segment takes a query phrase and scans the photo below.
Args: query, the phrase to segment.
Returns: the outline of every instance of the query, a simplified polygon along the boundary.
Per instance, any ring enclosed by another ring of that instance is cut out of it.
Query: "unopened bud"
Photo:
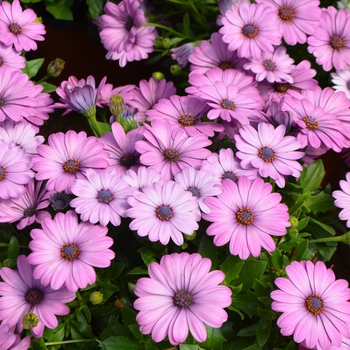
[[[52,61],[48,64],[47,71],[48,74],[53,77],[57,77],[61,74],[63,70],[65,65],[65,61],[63,59],[57,58],[56,59]]]
[[[94,305],[98,305],[102,303],[103,299],[103,295],[102,293],[98,291],[95,291],[90,294],[90,302]]]
[[[165,48],[169,48],[171,45],[171,40],[168,38],[164,38],[162,41],[164,49]]]
[[[183,69],[179,66],[181,65],[176,64],[174,66],[173,64],[170,68],[170,71],[172,75],[177,76],[181,74],[182,70]]]
[[[291,224],[291,228],[297,228],[299,223],[298,219],[295,217],[294,216],[290,216],[289,221]]]
[[[119,299],[117,299],[114,303],[114,304],[117,308],[122,309],[123,307],[123,305]]]
[[[24,329],[28,329],[28,330],[33,328],[37,326],[39,322],[39,318],[33,313],[30,310],[28,313],[23,316],[22,322]]]
[[[114,94],[110,100],[109,107],[110,112],[114,115],[116,116],[120,116],[123,112],[125,108],[124,100],[121,94]]]
[[[187,241],[193,241],[196,237],[196,231],[194,231],[192,235],[188,235],[184,234],[184,239]]]
[[[42,18],[43,17],[36,17],[36,20],[35,18],[34,23],[41,23],[42,24],[43,23]]]
[[[164,74],[161,72],[154,72],[152,75],[152,77],[156,79],[158,82],[165,78]]]

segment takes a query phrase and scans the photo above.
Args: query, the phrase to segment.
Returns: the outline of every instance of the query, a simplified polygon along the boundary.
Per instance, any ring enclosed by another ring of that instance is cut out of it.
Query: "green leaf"
[[[300,231],[304,229],[307,225],[309,221],[309,217],[307,216],[305,217],[300,220],[299,221],[297,228],[298,231]]]
[[[183,18],[183,28],[184,34],[188,37],[190,37],[190,18],[188,12],[186,12]]]
[[[312,234],[315,238],[321,238],[327,236],[329,234],[333,236],[336,234],[336,231],[330,226],[321,222],[321,221],[315,219],[311,217],[309,219],[309,224],[311,227],[314,226],[314,228],[315,229],[311,230]],[[318,227],[311,224],[314,224],[320,226],[317,228]],[[322,230],[322,231],[319,229],[320,227]]]
[[[97,340],[100,346],[103,350],[111,350],[120,349],[127,350],[131,349],[138,350],[144,350],[144,345],[134,341],[126,337],[122,336],[113,336],[103,341],[101,341]]]
[[[14,236],[12,236],[9,243],[8,252],[8,258],[16,260],[18,258],[19,252],[19,244],[17,238]]]
[[[137,267],[133,269],[128,272],[128,275],[148,275],[148,270],[146,268],[142,267]]]
[[[240,330],[237,334],[237,336],[242,337],[244,337],[255,336],[259,325],[257,324],[253,324],[253,325],[246,327]]]
[[[202,257],[211,259],[212,263],[212,269],[216,268],[218,264],[218,259],[217,248],[210,239],[209,240],[206,236],[202,236],[200,244],[198,250],[198,252]]]
[[[45,87],[44,88],[42,92],[49,93],[56,91],[57,86],[46,82],[43,82],[39,84]]]
[[[43,339],[44,338],[33,338],[32,340],[31,338],[30,346],[32,350],[43,350],[47,349],[46,345]]]
[[[250,289],[253,285],[255,279],[260,279],[264,272],[266,267],[266,263],[265,261],[257,260],[246,260],[239,274],[239,278],[235,282],[236,285],[243,284],[242,290],[246,290]]]
[[[156,261],[155,257],[155,253],[153,251],[146,247],[140,247],[137,252],[140,253],[142,259],[146,265],[147,266],[152,262]]]
[[[305,240],[296,246],[296,251],[294,255],[292,256],[291,261],[299,261],[303,260],[304,255],[308,247],[309,241],[307,240]]]
[[[283,265],[283,257],[281,251],[279,249],[275,249],[271,256],[272,266],[276,268],[277,269],[281,269]]]
[[[309,191],[311,191],[310,192],[319,188],[320,188],[322,180],[325,176],[325,172],[322,160],[320,159],[319,159],[311,163],[302,171],[299,182],[305,193]]]
[[[101,135],[107,132],[110,132],[111,131],[111,127],[110,124],[101,122],[99,121],[97,121],[97,125],[98,125],[100,132],[101,130]]]
[[[73,20],[73,14],[69,6],[66,1],[62,0],[56,0],[53,2],[47,2],[45,3],[46,9],[49,13],[53,15],[56,19],[67,20]]]
[[[334,200],[333,196],[322,191],[315,195],[309,195],[305,200],[304,205],[310,209],[310,210],[313,214],[322,213],[331,210],[335,208],[334,204]]]
[[[103,10],[104,1],[102,0],[86,0],[86,2],[89,8],[89,12],[92,19],[93,19],[102,14]]]
[[[229,285],[231,281],[237,278],[239,278],[238,277],[243,265],[244,265],[244,261],[242,260],[237,256],[229,255],[225,260],[220,266],[220,270],[225,273],[225,279],[224,281],[226,285]]]
[[[39,59],[35,59],[28,61],[26,61],[26,65],[25,68],[22,69],[23,72],[29,76],[29,78],[33,78],[36,75],[43,64],[44,62],[44,58],[37,58]]]
[[[261,350],[261,347],[256,344],[254,344],[250,346],[243,349],[244,350]]]
[[[266,343],[269,338],[271,331],[271,322],[265,319],[267,318],[264,317],[260,319],[259,325],[257,331],[257,341],[260,347],[262,347]]]
[[[122,310],[122,316],[123,324],[128,325],[136,324],[136,312],[133,310],[125,306],[124,306]]]
[[[179,346],[179,350],[200,350],[200,347],[197,345],[181,344]]]
[[[256,293],[257,297],[269,297],[269,294],[266,288],[259,280],[255,279],[254,284],[253,282],[253,287]]]
[[[257,298],[255,294],[256,293],[248,292],[246,293],[237,295],[232,298],[232,306],[243,311],[244,312],[250,317],[251,317],[258,314],[258,309],[259,307],[263,307],[263,305]]]
[[[222,335],[221,331],[217,328],[213,328],[206,325],[205,325],[207,332],[207,338],[205,342],[201,343],[199,345],[205,349],[211,349],[220,350],[222,349],[222,345],[226,340]]]

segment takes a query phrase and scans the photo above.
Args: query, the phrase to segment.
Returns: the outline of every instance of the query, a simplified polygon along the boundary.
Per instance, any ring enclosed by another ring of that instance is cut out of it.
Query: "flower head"
[[[137,281],[134,291],[138,298],[134,303],[134,307],[139,311],[136,320],[140,326],[141,334],[152,334],[152,339],[158,343],[168,336],[170,343],[176,345],[185,341],[189,331],[198,342],[205,342],[207,335],[204,323],[214,328],[220,328],[227,319],[227,313],[222,309],[231,305],[231,291],[228,287],[220,285],[226,276],[219,270],[210,271],[211,265],[211,259],[203,258],[198,253],[190,254],[184,252],[180,254],[165,255],[161,258],[160,263],[152,262],[148,267],[150,278],[142,278]]]
[[[346,181],[344,180],[340,180],[339,185],[341,189],[342,190],[339,190],[333,191],[332,195],[335,199],[334,205],[338,207],[342,209],[339,214],[339,218],[342,220],[347,220],[346,225],[348,227],[350,227],[350,173],[349,171],[346,175]]]
[[[343,91],[346,95],[349,100],[350,98],[350,69],[346,69],[348,70],[336,70],[336,72],[331,74],[332,79],[332,83],[335,84],[333,87],[336,91]]]
[[[21,340],[20,336],[16,334],[13,333],[10,329],[9,325],[4,323],[0,325],[0,345],[2,349],[11,350],[26,350],[29,348],[31,337],[27,336]]]
[[[25,67],[25,59],[24,57],[20,55],[20,53],[15,51],[12,46],[8,46],[3,44],[4,43],[0,43],[0,69],[1,69],[6,66],[9,66],[14,69],[21,69]]]

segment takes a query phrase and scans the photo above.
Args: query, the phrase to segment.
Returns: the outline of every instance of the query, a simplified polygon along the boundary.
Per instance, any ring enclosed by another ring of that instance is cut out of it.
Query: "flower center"
[[[43,293],[39,289],[34,287],[30,289],[26,292],[25,297],[26,302],[32,306],[39,305],[43,298]]]
[[[4,62],[2,57],[0,57],[0,68],[2,66]]]
[[[69,173],[74,174],[78,172],[80,167],[80,162],[77,160],[73,158],[71,158],[62,164],[64,171],[68,172]]]
[[[133,155],[126,153],[128,154],[124,154],[120,159],[120,164],[125,167],[128,168],[129,168],[135,163],[135,159]]]
[[[264,66],[266,70],[271,71],[272,71],[276,70],[276,66],[274,62],[272,60],[268,59],[263,62],[263,66]]]
[[[184,126],[190,126],[194,124],[194,119],[191,114],[181,114],[179,118],[178,119],[179,122]]]
[[[282,84],[274,84],[274,88],[276,92],[280,93],[284,93],[290,88],[291,84],[289,83],[284,83]]]
[[[227,171],[222,174],[222,179],[229,179],[235,182],[237,182],[238,178],[235,174],[235,173],[231,171]]]
[[[98,193],[97,198],[100,203],[107,203],[107,204],[114,199],[113,194],[111,191],[107,190],[100,190]]]
[[[131,32],[130,31],[133,26],[134,25],[133,20],[130,16],[126,21],[125,24],[125,28],[127,32]]]
[[[31,206],[27,208],[23,211],[23,216],[24,218],[33,216],[35,213],[35,208],[32,206]]]
[[[335,35],[333,36],[332,36],[329,43],[330,43],[331,47],[335,50],[339,50],[344,47],[344,40],[340,37]]]
[[[295,17],[295,13],[292,7],[291,7],[287,5],[284,5],[279,8],[278,14],[281,19],[285,21],[290,21]]]
[[[6,172],[4,167],[2,166],[0,166],[0,181],[4,180],[6,177]]]
[[[311,294],[305,301],[305,305],[308,311],[315,315],[315,316],[319,314],[323,311],[324,307],[324,303],[323,299],[315,294]]]
[[[307,128],[312,130],[317,129],[319,125],[317,120],[314,118],[309,116],[305,116],[301,119],[305,122]]]
[[[170,206],[166,205],[161,205],[156,208],[156,215],[160,220],[165,221],[169,221],[174,215],[173,210]]]
[[[224,71],[228,69],[232,69],[233,68],[233,64],[226,61],[222,61],[218,66],[220,68]]]
[[[348,90],[350,90],[350,80],[346,82],[348,83],[346,85]]]
[[[173,299],[175,307],[176,306],[179,308],[187,308],[191,305],[193,300],[193,296],[191,294],[184,290],[180,290],[175,293]]]
[[[198,188],[194,186],[192,186],[187,189],[187,190],[191,192],[193,196],[198,197],[199,199],[200,195],[200,192]]]
[[[169,148],[164,150],[163,155],[166,161],[170,162],[174,162],[178,160],[179,159],[179,155],[176,149],[172,148]]]
[[[80,251],[78,247],[75,243],[66,243],[68,244],[64,244],[61,249],[61,257],[66,260],[72,261],[78,258]]]
[[[241,208],[236,214],[236,218],[239,223],[243,225],[251,225],[254,219],[253,211],[245,207],[243,208]]]
[[[266,162],[271,162],[276,159],[276,156],[274,150],[268,147],[261,147],[258,151],[258,156],[264,160]]]
[[[22,28],[21,27],[18,23],[14,23],[12,22],[9,27],[10,31],[14,34],[16,34],[16,35],[21,33],[22,32]]]
[[[69,198],[67,194],[63,191],[61,192],[57,192],[51,195],[49,199],[51,205],[54,210],[61,210],[68,206],[69,204]]]
[[[5,98],[2,96],[0,96],[0,107],[4,106],[6,103]]]
[[[223,99],[220,103],[221,106],[225,109],[232,110],[232,111],[236,109],[237,106],[236,105],[233,101],[230,100],[225,98],[226,99]]]
[[[251,24],[247,24],[243,26],[242,31],[243,35],[250,39],[255,37],[257,35],[258,31],[257,27],[255,25]]]

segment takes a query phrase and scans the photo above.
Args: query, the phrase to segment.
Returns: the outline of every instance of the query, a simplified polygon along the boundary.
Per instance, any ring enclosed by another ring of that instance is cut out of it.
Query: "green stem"
[[[326,237],[312,240],[308,241],[311,243],[315,243],[332,242],[342,242],[346,244],[350,244],[350,231],[349,231],[344,234],[340,236],[338,236]]]
[[[99,138],[102,134],[102,131],[100,129],[96,119],[94,118],[87,118],[87,120],[91,129],[95,136]]]
[[[51,75],[52,74],[46,74],[45,76],[35,83],[38,84],[39,84],[46,81]]]
[[[75,340],[71,340],[56,342],[49,342],[45,343],[46,346],[50,346],[66,344],[80,343],[85,342],[95,341],[95,339],[79,339]]]
[[[156,23],[144,23],[143,26],[152,26],[166,30],[180,37],[189,39],[191,39],[182,33],[178,32],[174,30],[169,27]]]

